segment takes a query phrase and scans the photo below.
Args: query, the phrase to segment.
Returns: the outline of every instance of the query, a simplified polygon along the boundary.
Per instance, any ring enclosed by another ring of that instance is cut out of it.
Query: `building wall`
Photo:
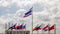
[[[18,30],[12,31],[7,31],[6,29],[5,34],[30,34],[30,31],[22,31]]]

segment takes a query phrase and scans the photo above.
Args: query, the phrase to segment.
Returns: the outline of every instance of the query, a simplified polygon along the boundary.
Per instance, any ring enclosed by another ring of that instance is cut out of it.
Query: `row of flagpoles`
[[[56,24],[53,25],[50,25],[50,24],[46,25],[45,24],[40,24],[41,25],[37,24],[36,26],[34,26],[34,28],[32,29],[32,31],[37,31],[38,33],[40,33],[38,32],[40,30],[42,31],[42,34],[47,31],[48,31],[48,34],[50,34],[50,31],[54,30],[54,34],[56,34]],[[7,28],[7,26],[8,26],[8,29],[7,30],[11,29],[11,30],[25,30],[26,31],[27,28],[26,28],[26,24],[20,24],[20,25],[15,24],[14,25],[12,24],[12,26],[10,26],[10,24],[8,24],[8,25],[7,24],[5,24],[5,28]],[[43,32],[43,31],[45,31]],[[7,26],[6,25],[7,25]],[[9,26],[8,26],[9,25]]]
[[[55,34],[56,34],[56,31],[55,30],[56,30],[56,27],[54,27],[55,25],[53,25],[50,27],[50,25],[49,24],[46,27],[43,28],[41,26],[43,25],[38,26],[38,25],[33,29],[33,7],[29,9],[29,11],[25,13],[25,15],[23,16],[25,18],[29,16],[32,15],[32,22],[31,23],[32,23],[32,34],[33,34],[33,31],[35,31],[35,30],[38,31],[38,30],[44,30],[44,31],[47,31],[50,32],[51,30],[54,30],[55,31]],[[10,27],[9,29],[11,28],[11,29],[20,29],[21,30],[21,29],[26,29],[26,25],[22,26],[22,25],[16,26],[16,24],[12,26],[11,27],[9,26]],[[47,33],[50,34],[50,33]],[[55,29],[55,30],[54,30]]]
[[[45,26],[46,25],[41,24],[41,25],[38,26],[38,25],[32,29],[34,30],[32,31],[37,31],[37,33],[40,29],[42,32],[42,34],[47,31],[48,31],[48,34],[50,34],[50,31],[54,30],[54,34],[56,34],[56,24],[52,25],[52,26],[49,24]]]

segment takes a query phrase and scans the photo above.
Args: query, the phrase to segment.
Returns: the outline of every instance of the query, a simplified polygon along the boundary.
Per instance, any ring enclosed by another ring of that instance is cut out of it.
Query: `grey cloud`
[[[55,19],[60,19],[60,17],[56,16],[58,17],[55,17]]]
[[[50,20],[49,16],[44,16],[40,15],[39,17],[38,15],[38,19],[44,21],[50,21]]]
[[[42,12],[44,9],[44,5],[41,3],[37,3],[39,2],[33,4],[34,9],[33,7],[33,10],[37,12],[37,11]],[[38,7],[37,8],[37,6],[38,6]]]
[[[12,4],[6,7],[0,6],[0,15],[4,15],[8,13],[12,13],[11,14],[16,12],[19,8],[15,3],[13,4]]]

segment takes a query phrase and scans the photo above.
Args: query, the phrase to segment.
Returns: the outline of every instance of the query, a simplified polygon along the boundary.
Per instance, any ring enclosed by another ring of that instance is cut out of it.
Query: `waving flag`
[[[22,29],[23,25],[22,23],[19,27],[19,29]]]
[[[22,29],[25,29],[26,28],[26,24],[22,26]]]
[[[16,24],[12,26],[13,29],[17,29],[15,28],[16,26]]]
[[[33,31],[35,30],[38,31],[36,30],[41,30],[43,25],[42,23],[39,27],[38,24],[33,30]]]
[[[48,25],[43,28],[44,31],[48,31],[49,27],[48,29]]]
[[[49,30],[49,31],[54,30],[54,25],[52,25]]]
[[[17,28],[15,28],[16,24],[14,25],[8,28],[10,29],[7,30],[12,29],[10,30],[15,29]]]
[[[36,28],[39,30],[41,30],[43,26],[43,24],[42,24]]]
[[[30,8],[28,12],[25,13],[24,17],[27,17],[31,15],[32,13],[32,8]]]
[[[35,30],[37,30],[38,24],[37,26],[33,28],[33,32]]]
[[[26,25],[22,24],[16,28],[19,29],[21,30],[26,28]]]

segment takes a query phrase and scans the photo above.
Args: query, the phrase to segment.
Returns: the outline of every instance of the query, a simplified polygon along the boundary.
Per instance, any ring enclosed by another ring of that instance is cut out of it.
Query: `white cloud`
[[[51,0],[51,1],[50,0],[39,0],[38,2],[37,0],[31,0],[31,1],[28,1],[26,0],[26,1],[20,1],[20,0],[8,0],[8,1],[5,1],[6,0],[0,1],[0,5],[4,7],[11,5],[11,4],[16,3],[20,7],[26,6],[29,5],[29,7],[30,7],[36,3],[37,6],[37,2],[40,5],[40,3],[43,3],[41,4],[44,7],[44,10],[41,12],[40,11],[36,12],[34,11],[34,24],[37,24],[37,21],[38,21],[38,24],[40,24],[40,23],[44,23],[44,24],[50,23],[50,24],[53,24],[55,23],[58,25],[60,24],[59,22],[60,22],[60,19],[57,18],[57,20],[55,18],[58,15],[59,17],[60,13],[58,14],[58,12],[57,12],[57,14],[54,14],[55,11],[57,10],[55,9],[56,8],[55,3],[58,4],[58,0],[54,0],[53,1]],[[30,27],[28,25],[31,25],[31,21],[33,20],[31,18],[32,15],[26,18],[23,18],[25,12],[27,12],[27,10],[24,9],[20,9],[16,11],[16,13],[15,14],[7,14],[7,15],[3,16],[0,17],[0,22],[2,22],[2,24],[7,23],[7,22],[13,22],[13,23],[19,22],[19,23],[25,22],[26,24],[29,24],[27,25],[28,29],[31,29],[31,26]],[[60,12],[60,8],[58,7],[58,10],[57,11],[59,11]],[[44,20],[47,19],[47,21]],[[57,22],[59,23],[57,24]],[[0,29],[2,29],[1,27]],[[2,33],[3,31],[1,31]],[[2,2],[4,2],[2,3]],[[39,16],[41,16],[39,17]],[[40,18],[40,17],[42,17]],[[44,5],[44,6],[43,5]],[[59,6],[60,6],[60,5]],[[55,10],[55,11],[54,10]],[[39,17],[39,18],[38,17]],[[45,17],[46,17],[46,18]],[[44,19],[45,18],[45,19]],[[49,21],[48,20],[49,20]]]

